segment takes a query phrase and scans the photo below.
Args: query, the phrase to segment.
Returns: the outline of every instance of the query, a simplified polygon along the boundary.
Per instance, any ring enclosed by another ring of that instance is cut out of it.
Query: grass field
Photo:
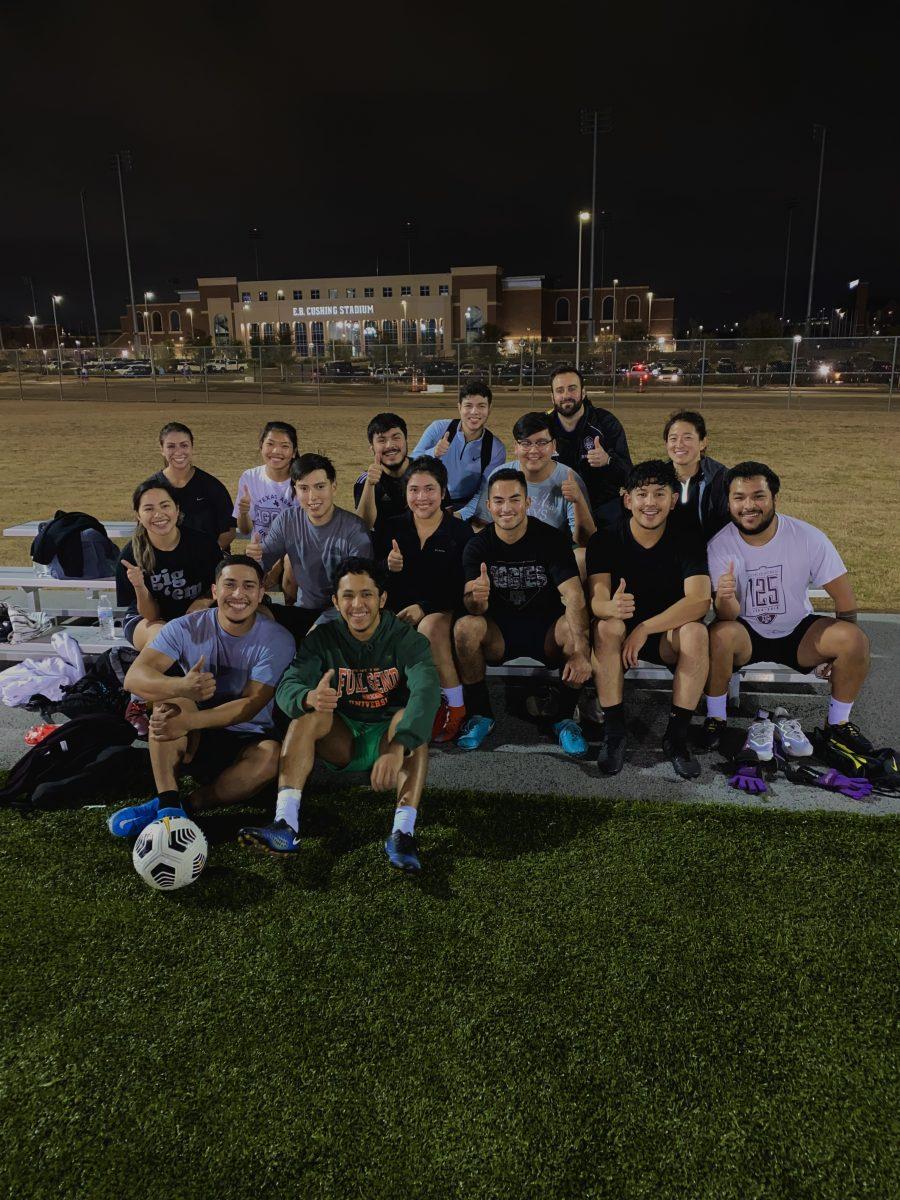
[[[109,838],[99,812],[60,813],[30,821],[0,813],[0,890],[3,906],[3,1103],[0,1190],[10,1197],[289,1197],[576,1198],[889,1200],[900,1188],[896,1146],[896,822],[621,803],[431,794],[421,827],[425,870],[418,880],[391,874],[380,851],[389,813],[363,790],[308,801],[302,860],[287,864],[254,859],[232,841],[239,813],[208,819],[212,859],[198,885],[168,897],[145,889],[131,869],[129,848]]]
[[[350,504],[352,482],[370,459],[364,431],[368,419],[383,397],[361,403],[332,395],[323,402],[247,404],[60,402],[20,401],[8,392],[0,402],[7,465],[2,510],[3,525],[51,514],[56,508],[85,510],[103,518],[130,518],[130,495],[136,483],[160,466],[156,434],[165,420],[182,419],[195,431],[197,464],[219,476],[233,492],[240,472],[258,461],[257,438],[264,419],[283,418],[298,425],[302,448],[326,452],[336,461],[341,503]],[[852,573],[861,607],[871,610],[900,610],[900,556],[890,550],[900,526],[900,490],[897,467],[900,456],[900,413],[839,409],[769,410],[749,401],[714,403],[707,412],[711,454],[728,464],[750,456],[764,459],[783,476],[782,509],[818,525],[833,538]],[[662,454],[662,426],[675,401],[672,397],[645,396],[617,402],[616,413],[625,425],[634,460]],[[441,397],[392,397],[391,408],[407,419],[412,444],[430,420],[456,412],[452,395]],[[508,443],[513,420],[531,405],[531,396],[501,396],[496,403],[491,426]],[[27,563],[28,545],[24,540],[0,538],[0,564]]]

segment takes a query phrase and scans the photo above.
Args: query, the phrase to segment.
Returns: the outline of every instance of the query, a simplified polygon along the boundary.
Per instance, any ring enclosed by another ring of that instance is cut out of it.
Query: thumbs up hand
[[[382,456],[381,450],[375,450],[373,462],[369,467],[366,474],[366,482],[373,487],[378,484],[382,477],[384,470],[381,460]]]
[[[734,561],[729,561],[727,569],[719,578],[716,585],[716,598],[719,600],[734,600],[736,597],[736,582],[734,572]]]
[[[482,562],[479,576],[472,583],[470,589],[470,595],[479,607],[485,608],[489,601],[491,583],[486,564]]]
[[[599,436],[595,436],[593,447],[586,451],[585,457],[588,463],[591,467],[598,468],[606,466],[610,460],[610,456],[604,449],[600,440]]]
[[[259,539],[259,535],[254,531],[253,535],[246,549],[247,555],[256,561],[261,563],[263,556],[263,548]]]
[[[205,656],[201,655],[197,662],[193,665],[184,677],[181,694],[197,703],[211,699],[214,695],[216,688],[216,681],[212,674],[203,670],[205,662]]]
[[[316,688],[308,692],[304,700],[304,707],[317,712],[332,712],[336,709],[338,701],[338,692],[330,685],[335,670],[330,669],[325,672]]]
[[[449,427],[445,431],[441,438],[435,445],[432,450],[432,455],[439,459],[445,455],[449,451],[450,443],[448,436]]]
[[[628,620],[635,614],[635,600],[633,595],[625,591],[626,583],[623,577],[610,601],[613,616],[623,620]]]
[[[567,502],[573,503],[577,503],[583,494],[577,482],[573,471],[569,469],[565,480],[561,486],[561,491],[564,498]]]
[[[392,548],[387,557],[387,563],[389,571],[394,572],[401,572],[403,569],[404,561],[403,556],[396,539],[392,539]]]
[[[238,503],[239,515],[244,516],[249,515],[251,506],[251,499],[249,489],[245,486],[239,497]]]

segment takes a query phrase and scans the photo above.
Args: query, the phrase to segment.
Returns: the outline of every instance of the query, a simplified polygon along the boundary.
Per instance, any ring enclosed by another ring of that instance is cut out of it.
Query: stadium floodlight
[[[580,354],[581,310],[582,276],[582,265],[583,255],[582,251],[583,231],[584,226],[591,218],[590,211],[580,210],[578,214],[578,252],[577,275],[576,325],[575,368],[579,368]]]

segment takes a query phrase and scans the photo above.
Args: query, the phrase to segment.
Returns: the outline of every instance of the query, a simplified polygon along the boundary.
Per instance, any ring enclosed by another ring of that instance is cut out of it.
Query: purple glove
[[[743,764],[728,780],[729,785],[750,794],[762,794],[767,792],[767,785],[763,777],[761,765],[756,764]]]
[[[814,782],[816,786],[837,792],[851,799],[860,800],[867,798],[873,792],[873,784],[867,779],[860,777],[847,777],[832,769],[821,774]]]

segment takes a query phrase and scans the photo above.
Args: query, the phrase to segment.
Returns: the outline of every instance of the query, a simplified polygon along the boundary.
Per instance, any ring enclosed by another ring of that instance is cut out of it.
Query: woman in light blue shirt
[[[459,419],[438,419],[429,425],[410,456],[431,455],[440,459],[447,470],[450,506],[459,519],[468,520],[475,515],[479,494],[489,475],[504,463],[506,456],[504,444],[486,428],[492,402],[492,391],[486,383],[474,380],[462,388],[459,401]]]

